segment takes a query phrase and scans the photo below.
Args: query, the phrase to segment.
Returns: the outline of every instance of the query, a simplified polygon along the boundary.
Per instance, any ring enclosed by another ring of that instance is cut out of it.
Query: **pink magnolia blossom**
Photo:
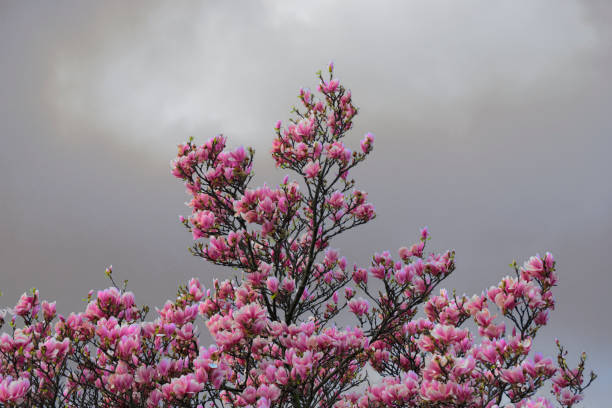
[[[306,177],[311,179],[316,177],[318,175],[321,168],[319,162],[317,161],[312,162],[311,160],[304,168],[304,172],[306,176]]]
[[[360,299],[353,299],[349,301],[349,306],[351,311],[358,316],[363,316],[363,315],[368,313],[370,306],[366,299],[358,298]]]
[[[279,283],[278,278],[274,277],[268,277],[266,282],[267,288],[271,291],[269,292],[275,293],[277,292],[279,287]]]
[[[0,402],[7,404],[14,403],[19,404],[23,401],[24,397],[28,390],[30,383],[27,378],[13,380],[12,376],[8,376],[3,378],[0,382]]]

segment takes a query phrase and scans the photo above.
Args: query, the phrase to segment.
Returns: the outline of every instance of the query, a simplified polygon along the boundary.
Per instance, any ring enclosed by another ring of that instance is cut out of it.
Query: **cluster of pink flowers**
[[[595,377],[585,375],[585,354],[575,368],[568,365],[561,344],[556,361],[531,351],[534,339],[555,306],[552,290],[558,281],[552,254],[531,257],[522,267],[514,264],[514,274],[476,296],[458,296],[438,287],[455,269],[455,252],[425,253],[430,231],[424,227],[416,243],[399,249],[397,258],[388,251],[374,254],[370,266],[352,265],[331,244],[334,237],[373,219],[376,213],[365,192],[356,189],[347,175],[373,151],[374,135],[366,134],[355,152],[344,141],[357,113],[351,94],[334,76],[331,63],[328,76],[319,75],[318,96],[303,88],[299,94],[300,105],[287,127],[276,124],[272,154],[277,166],[293,171],[295,180],[285,177],[277,187],[251,188],[253,151],[245,148],[227,149],[225,137],[217,136],[198,146],[191,140],[180,147],[171,172],[186,184],[191,214],[180,219],[195,239],[191,252],[215,264],[236,267],[242,274],[226,281],[213,280],[209,290],[194,278],[148,319],[149,308],[137,306],[134,294],[115,284],[111,267],[106,271],[114,286],[90,294],[84,312],[58,316],[55,304],[39,300],[38,290],[22,296],[14,308],[0,312],[0,326],[7,320],[10,331],[0,335],[0,405],[10,407],[291,407],[308,408],[431,407],[552,408],[552,401],[536,394],[548,383],[559,406],[574,407]],[[197,320],[202,318],[215,343],[207,348],[199,343]]]
[[[18,328],[14,318],[11,322],[13,336],[5,333],[1,336],[0,354],[1,369],[0,402],[7,405],[80,407],[91,406],[103,407],[130,406],[156,407],[162,404],[181,405],[199,400],[198,395],[207,389],[218,391],[229,370],[223,361],[219,361],[217,347],[204,348],[198,345],[195,321],[204,290],[199,281],[192,279],[186,287],[180,289],[178,298],[173,302],[168,301],[161,310],[157,310],[158,318],[152,321],[145,321],[146,308],[136,307],[133,293],[113,287],[89,295],[89,302],[84,312],[67,316],[55,315],[55,305],[44,302],[39,307],[37,290],[30,296],[24,295],[12,311],[13,316],[22,317],[25,328]],[[112,278],[112,269],[108,273]]]

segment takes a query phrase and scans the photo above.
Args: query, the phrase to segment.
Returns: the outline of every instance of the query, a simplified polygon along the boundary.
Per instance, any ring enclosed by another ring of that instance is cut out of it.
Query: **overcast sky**
[[[176,144],[193,135],[199,142],[223,132],[232,144],[256,147],[256,183],[278,183],[285,174],[275,170],[269,154],[275,120],[287,119],[299,87],[316,87],[315,73],[333,59],[339,78],[352,92],[360,111],[351,141],[355,146],[367,130],[376,134],[375,152],[355,175],[358,187],[367,191],[379,214],[375,221],[333,243],[352,262],[364,264],[372,253],[413,243],[421,226],[429,225],[434,249],[456,248],[458,269],[445,286],[468,294],[478,293],[512,271],[506,265],[549,250],[557,257],[559,273],[558,306],[537,344],[539,349],[552,352],[553,339],[558,336],[576,354],[585,349],[600,377],[585,400],[584,406],[604,406],[612,379],[610,291],[612,282],[609,258],[612,248],[612,81],[612,4],[608,1],[421,1],[395,2],[257,1],[247,2],[0,2],[0,285],[2,306],[11,306],[22,292],[36,286],[44,298],[56,300],[62,313],[78,310],[89,289],[107,287],[103,269],[112,263],[118,276],[129,280],[139,302],[157,305],[174,296],[177,285],[196,275],[207,283],[224,272],[188,255],[190,236],[178,222],[178,215],[187,213],[185,188],[169,174],[169,162],[176,154]]]

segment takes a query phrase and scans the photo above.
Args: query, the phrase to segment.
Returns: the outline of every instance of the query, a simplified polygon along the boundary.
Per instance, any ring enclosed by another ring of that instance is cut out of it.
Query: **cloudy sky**
[[[360,112],[351,142],[356,143],[366,130],[376,134],[375,154],[355,175],[359,187],[369,192],[379,214],[375,221],[334,243],[352,262],[365,263],[371,253],[412,243],[420,226],[429,225],[434,249],[456,248],[458,269],[446,287],[476,294],[511,272],[507,264],[550,249],[559,265],[558,307],[538,342],[540,350],[550,350],[557,336],[576,354],[585,349],[600,377],[583,404],[596,408],[608,400],[606,385],[612,383],[612,322],[608,298],[612,284],[609,257],[612,247],[612,80],[612,4],[607,1],[422,1],[398,2],[312,1],[192,2],[0,2],[0,274],[1,306],[10,306],[27,288],[38,287],[43,297],[57,300],[60,311],[77,310],[89,289],[107,287],[103,268],[112,263],[118,276],[127,279],[140,302],[158,306],[174,295],[177,285],[196,275],[206,282],[225,273],[187,254],[190,237],[178,222],[178,214],[186,213],[184,188],[168,172],[177,144],[191,135],[200,141],[222,132],[233,145],[252,145],[256,150],[256,183],[276,183],[285,175],[275,170],[269,154],[275,120],[287,118],[300,86],[316,87],[315,72],[334,60],[339,78],[351,89]]]

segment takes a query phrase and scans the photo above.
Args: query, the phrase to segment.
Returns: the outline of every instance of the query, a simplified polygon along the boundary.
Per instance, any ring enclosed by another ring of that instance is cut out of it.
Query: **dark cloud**
[[[193,134],[201,140],[222,131],[233,143],[256,146],[257,182],[274,183],[280,179],[268,155],[275,119],[285,119],[299,86],[315,86],[314,73],[333,58],[340,78],[350,87],[361,110],[353,142],[367,130],[377,134],[375,155],[354,175],[378,208],[376,221],[334,243],[354,262],[366,263],[370,253],[411,243],[422,224],[431,227],[434,248],[456,248],[459,268],[447,286],[468,293],[480,291],[511,271],[505,266],[515,258],[520,262],[535,252],[552,251],[559,261],[558,307],[539,344],[544,351],[557,335],[575,352],[587,350],[601,375],[584,406],[602,406],[612,374],[608,345],[612,332],[607,299],[611,281],[607,258],[612,240],[611,133],[609,69],[612,65],[611,7],[607,1],[469,2],[255,2],[175,3],[1,3],[0,8],[0,171],[0,247],[2,304],[11,305],[25,289],[36,286],[46,298],[57,299],[61,311],[77,310],[88,290],[106,285],[103,269],[113,263],[117,274],[128,279],[140,301],[158,306],[173,295],[177,285],[196,275],[207,281],[224,272],[188,256],[189,236],[177,222],[177,215],[185,212],[183,188],[168,173],[175,144]]]

